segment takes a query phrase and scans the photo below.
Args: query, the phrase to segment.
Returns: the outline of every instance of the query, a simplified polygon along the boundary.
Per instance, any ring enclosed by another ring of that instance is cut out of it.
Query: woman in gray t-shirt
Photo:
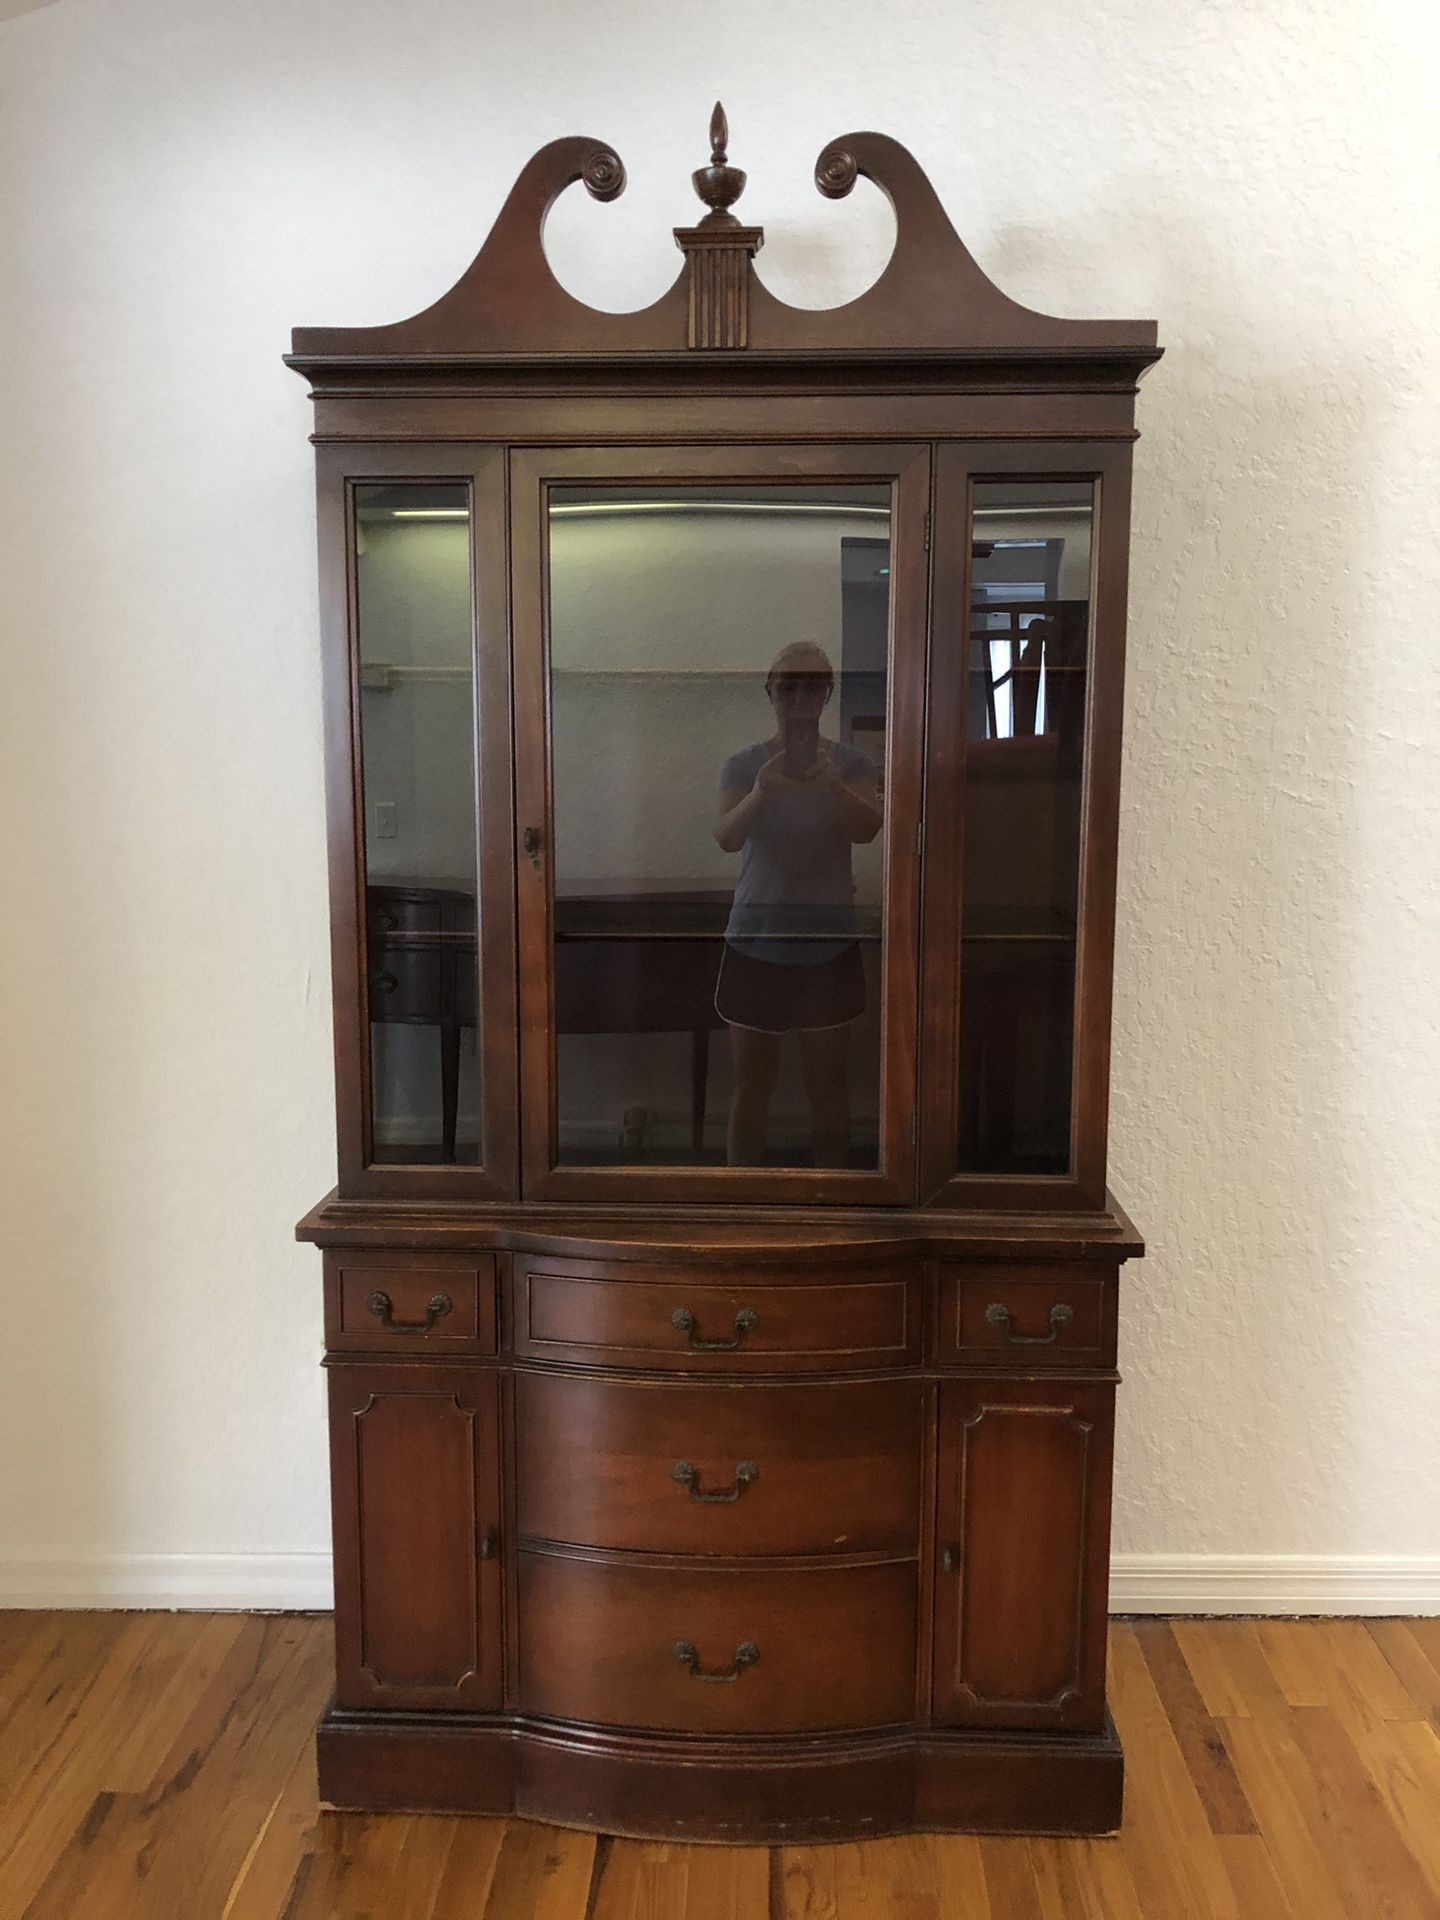
[[[781,650],[765,684],[778,723],[775,735],[728,758],[721,772],[720,811],[714,834],[723,850],[742,854],[716,993],[716,1009],[731,1029],[735,1082],[726,1144],[730,1165],[757,1165],[764,1153],[769,1103],[776,1080],[782,1033],[797,1032],[811,1117],[815,1166],[845,1166],[849,1155],[848,1027],[865,1009],[865,985],[856,933],[851,847],[874,840],[883,820],[871,761],[857,749],[819,736],[819,717],[834,691],[834,670],[823,648],[802,641]]]

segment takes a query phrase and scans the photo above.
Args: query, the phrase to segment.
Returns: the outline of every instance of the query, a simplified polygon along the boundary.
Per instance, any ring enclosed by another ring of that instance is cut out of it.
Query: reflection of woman
[[[834,673],[825,651],[810,643],[794,643],[777,656],[765,683],[778,726],[773,737],[732,756],[722,768],[720,811],[714,834],[723,850],[743,854],[716,992],[716,1011],[730,1025],[735,1076],[726,1152],[730,1165],[756,1165],[764,1150],[769,1103],[777,1077],[782,1033],[797,1032],[812,1124],[814,1163],[842,1167],[849,1156],[848,1025],[865,1010],[865,980],[855,932],[851,846],[873,841],[883,822],[872,763],[862,751],[818,736],[819,716],[833,693]]]

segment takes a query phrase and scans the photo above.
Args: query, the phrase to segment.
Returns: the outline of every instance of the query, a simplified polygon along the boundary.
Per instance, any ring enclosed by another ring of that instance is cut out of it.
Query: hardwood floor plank
[[[920,1920],[942,1920],[933,1847],[928,1836],[906,1835],[835,1847],[836,1887],[840,1920]]]
[[[143,1792],[174,1743],[199,1697],[214,1681],[240,1639],[247,1616],[237,1614],[173,1616],[162,1633],[149,1644],[137,1665],[127,1695],[131,1724],[113,1748],[103,1768],[103,1786],[117,1792]]]
[[[104,1886],[110,1860],[142,1831],[141,1795],[104,1792],[97,1794],[59,1851],[48,1856],[40,1884],[29,1891],[17,1873],[13,1879],[0,1867],[0,1913],[24,1916],[24,1920],[74,1920],[75,1915],[110,1913]],[[24,1890],[23,1906],[17,1899]]]
[[[1440,1916],[1440,1737],[1426,1721],[1398,1722],[1383,1723],[1354,1737],[1365,1768],[1379,1790],[1398,1832],[1425,1872],[1435,1900],[1435,1912]]]
[[[941,1920],[994,1920],[987,1889],[984,1862],[979,1838],[969,1835],[938,1835],[931,1838],[931,1853],[939,1891]]]
[[[770,1854],[766,1848],[705,1846],[689,1848],[684,1920],[767,1920],[770,1882]]]
[[[585,1920],[596,1848],[596,1836],[528,1821],[508,1821],[483,1911],[483,1920]]]
[[[477,1920],[485,1911],[509,1822],[505,1819],[473,1816],[454,1818],[442,1876],[438,1886],[430,1920]]]
[[[1431,1623],[1391,1619],[1366,1621],[1366,1629],[1395,1673],[1418,1714],[1440,1729],[1440,1635],[1436,1636],[1434,1658],[1427,1650],[1417,1628]]]
[[[27,1642],[8,1687],[0,1681],[0,1698],[6,1705],[0,1725],[0,1859],[14,1835],[7,1830],[16,1790],[27,1782],[38,1753],[60,1738],[71,1715],[102,1679],[117,1645],[122,1654],[110,1677],[123,1679],[127,1658],[136,1658],[145,1642],[160,1630],[151,1616],[110,1613],[79,1613],[67,1616],[52,1616],[48,1629],[43,1627]]]
[[[1029,1845],[1041,1907],[1046,1920],[1120,1920],[1146,1920],[1125,1856],[1123,1840],[1107,1838],[1092,1840],[1031,1839]]]
[[[386,1870],[387,1851],[395,1846],[398,1838],[388,1816],[371,1816],[362,1812],[319,1813],[313,1842],[287,1896],[286,1920],[329,1920],[353,1913],[353,1891],[373,1885],[375,1877]]]
[[[12,1613],[1,1617],[8,1623],[6,1639],[0,1650],[0,1736],[17,1703],[27,1694],[40,1670],[50,1661],[60,1656],[64,1640],[63,1629],[52,1614]],[[0,1786],[5,1777],[0,1773]]]
[[[772,1914],[769,1920],[838,1920],[838,1896],[835,1873],[835,1848],[820,1846],[778,1850],[781,1865],[780,1882],[782,1905],[778,1915]]]
[[[1290,1623],[1294,1630],[1292,1644],[1295,1654],[1310,1665],[1324,1694],[1319,1704],[1331,1706],[1348,1724],[1368,1730],[1378,1721],[1412,1720],[1422,1715],[1362,1621],[1308,1621]]]
[[[6,1746],[6,1726],[23,1700],[30,1692],[43,1669],[65,1658],[65,1634],[56,1620],[48,1615],[23,1615],[25,1630],[15,1633],[0,1662],[0,1756]],[[0,1782],[4,1782],[4,1772],[0,1772]]]
[[[604,1868],[592,1910],[593,1920],[680,1920],[686,1912],[691,1848],[616,1838]]]
[[[1411,1617],[1404,1622],[1408,1632],[1412,1635],[1432,1666],[1440,1671],[1440,1616]]]
[[[220,1920],[276,1920],[290,1898],[301,1863],[313,1850],[319,1817],[313,1738],[306,1733],[288,1775],[265,1816],[229,1892]]]
[[[1313,1649],[1307,1649],[1304,1629],[1311,1623],[1268,1619],[1254,1622],[1254,1630],[1267,1664],[1289,1707],[1323,1707],[1329,1704],[1329,1697],[1315,1662]]]
[[[1292,1906],[1276,1874],[1263,1834],[1219,1836],[1217,1843],[1235,1894],[1238,1907],[1247,1920],[1304,1920]]]
[[[1248,1716],[1248,1700],[1223,1660],[1213,1632],[1216,1622],[1177,1619],[1171,1622],[1172,1633],[1190,1672],[1207,1712],[1214,1718]],[[1112,1662],[1109,1692],[1114,1694],[1113,1661],[1114,1632],[1112,1628]]]
[[[1045,1920],[1036,1883],[1027,1840],[1019,1837],[984,1837],[979,1841],[991,1920]]]
[[[1155,1620],[1134,1623],[1135,1636],[1214,1834],[1244,1834],[1258,1831],[1254,1817],[1237,1779],[1216,1723],[1208,1713],[1168,1622]]]
[[[1332,1878],[1352,1911],[1368,1911],[1377,1920],[1435,1920],[1434,1899],[1421,1868],[1402,1839],[1379,1790],[1335,1712],[1328,1708],[1297,1708],[1294,1719],[1297,1742],[1315,1782],[1324,1835],[1323,1843]]]
[[[131,1920],[171,1920],[176,1914],[219,1915],[260,1824],[273,1804],[277,1782],[289,1771],[300,1743],[312,1729],[331,1687],[332,1665],[330,1635],[314,1623],[290,1617],[251,1617],[213,1683],[203,1692],[143,1795],[122,1796],[127,1816],[123,1825],[109,1824],[102,1837],[91,1894],[97,1912],[123,1914]]]
[[[1254,1620],[1219,1620],[1202,1622],[1175,1621],[1174,1634],[1211,1716],[1217,1719],[1244,1718],[1289,1712],[1289,1704],[1265,1657]]]
[[[448,1865],[457,1822],[451,1816],[336,1814],[328,1810],[320,1815],[316,1846],[301,1897],[294,1901],[288,1920],[395,1920],[431,1920]],[[332,1822],[345,1822],[345,1833],[327,1845]]]
[[[1223,1737],[1258,1820],[1276,1874],[1295,1913],[1303,1920],[1358,1920],[1358,1916],[1346,1908],[1328,1870],[1323,1843],[1323,1825],[1318,1816],[1317,1790],[1289,1726],[1288,1709],[1285,1716],[1273,1714],[1231,1718],[1222,1723]]]
[[[65,1657],[41,1674],[6,1729],[5,1800],[0,1815],[0,1894],[13,1905],[0,1904],[0,1912],[22,1912],[44,1883],[66,1842],[80,1829],[104,1784],[100,1776],[106,1758],[128,1724],[128,1681],[132,1669],[161,1627],[157,1615],[137,1614],[119,1617],[118,1631],[96,1632],[84,1627],[65,1643]],[[88,1648],[100,1655],[88,1674],[77,1666]]]
[[[1033,1839],[1028,1842],[1031,1870],[1035,1886],[1037,1902],[1043,1920],[1089,1920],[1091,1908],[1081,1887],[1070,1843],[1048,1839]]]
[[[1126,1859],[1145,1914],[1165,1915],[1165,1920],[1241,1920],[1205,1810],[1134,1633],[1122,1627],[1115,1632],[1115,1718],[1127,1751],[1126,1804],[1123,1834]]]

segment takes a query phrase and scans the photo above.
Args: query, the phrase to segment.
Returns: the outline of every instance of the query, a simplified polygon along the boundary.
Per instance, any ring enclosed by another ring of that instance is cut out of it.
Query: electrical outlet
[[[392,801],[376,801],[373,808],[374,822],[374,833],[377,838],[395,838],[398,831],[398,805]]]

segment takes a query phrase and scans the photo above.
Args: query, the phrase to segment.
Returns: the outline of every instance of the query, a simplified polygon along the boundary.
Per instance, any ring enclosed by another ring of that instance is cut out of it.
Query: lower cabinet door
[[[935,1581],[934,1719],[942,1725],[1096,1730],[1103,1725],[1114,1386],[999,1379],[946,1382],[941,1386]]]
[[[330,1365],[329,1378],[338,1706],[485,1709],[500,1705],[502,1596],[498,1539],[500,1508],[498,1375],[485,1369],[394,1363]]]

